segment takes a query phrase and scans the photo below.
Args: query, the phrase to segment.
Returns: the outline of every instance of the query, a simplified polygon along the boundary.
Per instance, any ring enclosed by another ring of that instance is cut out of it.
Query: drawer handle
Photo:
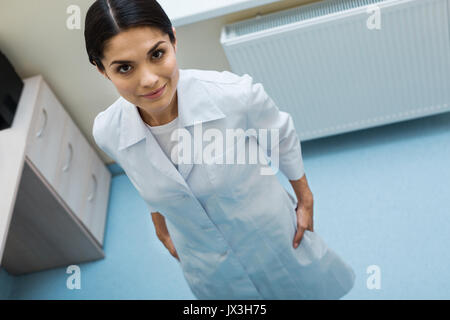
[[[36,134],[36,137],[40,137],[42,134],[47,124],[47,118],[48,118],[46,109],[44,107],[42,110],[44,117],[44,121],[42,126]]]
[[[94,186],[93,190],[88,197],[88,201],[92,201],[94,198],[96,194],[97,188],[97,180],[94,174],[91,175],[91,176],[94,182]]]
[[[68,170],[71,164],[73,156],[73,149],[71,143],[68,143],[69,151],[69,156],[68,160],[66,164],[63,168],[62,170],[65,172]]]

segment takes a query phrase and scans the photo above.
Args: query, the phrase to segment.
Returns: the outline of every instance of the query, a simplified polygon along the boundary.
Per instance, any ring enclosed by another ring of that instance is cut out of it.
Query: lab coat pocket
[[[298,256],[298,260],[303,266],[310,265],[315,263],[319,263],[326,253],[328,248],[324,241],[320,237],[317,233],[309,230],[305,230],[302,238],[299,245],[295,250]]]
[[[297,229],[297,216],[296,209],[297,203],[295,199],[289,194],[287,190],[283,188],[283,194],[285,198],[285,200],[287,204],[290,209],[290,216],[295,232]]]
[[[297,216],[295,208],[291,210],[291,217],[295,232],[297,232]]]

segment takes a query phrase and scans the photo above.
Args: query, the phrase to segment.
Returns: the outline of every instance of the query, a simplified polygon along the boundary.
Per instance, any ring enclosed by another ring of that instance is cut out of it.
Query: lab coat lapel
[[[145,151],[147,158],[152,165],[162,173],[168,177],[169,179],[173,180],[182,185],[186,188],[190,188],[187,185],[185,180],[176,169],[172,162],[166,155],[163,151],[159,144],[148,128],[147,129],[146,136],[146,140]]]
[[[186,180],[193,167],[192,163],[186,164],[180,163],[177,170],[171,161],[166,155],[153,135],[140,116],[137,107],[124,99],[123,104],[120,134],[119,149],[131,148],[127,151],[131,152],[136,146],[136,143],[145,138],[145,157],[140,159],[141,170],[147,170],[146,160],[148,160],[150,164],[171,180],[190,190]],[[184,70],[180,69],[180,74],[177,86],[178,112],[179,119],[178,128],[183,128],[187,129],[195,124],[220,119],[226,117],[209,93],[200,80],[190,77],[189,70]],[[197,153],[202,152],[201,148],[197,148]],[[199,153],[193,156],[198,159]],[[193,135],[191,141],[195,141]]]
[[[209,121],[225,118],[226,116],[217,105],[216,102],[200,80],[190,77],[190,70],[184,70],[180,69],[179,81],[177,85],[178,112],[179,116],[179,128],[186,128]],[[193,167],[192,163],[187,164],[181,163],[178,166],[178,173],[186,180]],[[199,159],[200,153],[204,151],[197,147],[193,159]],[[193,136],[191,141],[194,141]]]

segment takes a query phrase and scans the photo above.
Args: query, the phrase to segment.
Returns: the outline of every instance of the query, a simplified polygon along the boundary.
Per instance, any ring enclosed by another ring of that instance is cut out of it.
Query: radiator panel
[[[439,113],[450,111],[450,68],[449,5],[447,0],[363,0],[351,2],[355,5],[348,9],[348,1],[329,1],[283,11],[278,13],[225,26],[222,30],[221,41],[233,72],[241,75],[246,73],[262,84],[281,110],[289,112],[292,116],[301,140],[307,140]],[[380,8],[381,30],[369,30],[365,24],[372,13],[365,11],[372,2]],[[329,12],[322,8],[330,4]],[[309,12],[300,14],[301,10]],[[299,20],[294,19],[296,13]]]

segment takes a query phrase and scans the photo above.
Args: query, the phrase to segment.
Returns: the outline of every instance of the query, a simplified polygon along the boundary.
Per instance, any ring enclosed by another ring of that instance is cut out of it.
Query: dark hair
[[[106,70],[100,60],[104,58],[103,51],[108,40],[121,32],[133,27],[144,26],[156,27],[162,32],[168,34],[171,42],[174,43],[175,39],[172,28],[172,23],[162,8],[156,0],[97,0],[89,8],[86,15],[84,35],[86,48],[90,63],[98,66],[102,71]]]

